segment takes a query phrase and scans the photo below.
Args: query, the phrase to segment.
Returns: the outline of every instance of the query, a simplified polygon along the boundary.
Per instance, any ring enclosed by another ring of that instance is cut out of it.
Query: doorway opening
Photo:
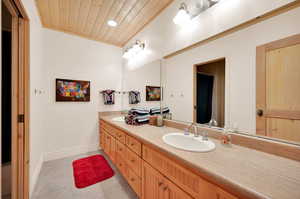
[[[11,52],[12,28],[12,17],[10,13],[2,1],[2,11],[1,9],[2,17],[2,25],[1,29],[2,33],[2,72],[1,83],[2,87],[1,100],[2,104],[1,105],[1,120],[1,129],[2,133],[1,146],[2,147],[1,152],[2,157],[1,161],[2,179],[1,178],[2,198],[5,199],[11,199],[12,178],[11,165],[12,156],[11,158],[12,146],[12,122],[11,118],[12,114],[12,103],[11,105],[12,85],[11,83],[12,79],[12,68],[11,64],[12,56]]]
[[[2,50],[1,77],[1,131],[2,137],[1,142],[1,167],[2,171],[1,180],[1,197],[4,199],[29,199],[29,20],[22,4],[20,0],[2,0],[1,16],[2,21],[1,32],[2,39],[1,46]]]
[[[210,121],[215,121],[214,124],[219,127],[224,127],[225,99],[225,58],[215,60],[205,63],[194,65],[194,122],[202,124],[209,124]]]

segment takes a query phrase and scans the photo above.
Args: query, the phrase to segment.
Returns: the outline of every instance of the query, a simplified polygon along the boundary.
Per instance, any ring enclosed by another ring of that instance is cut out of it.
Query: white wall
[[[108,89],[121,90],[122,75],[122,70],[121,49],[119,48],[74,36],[46,29],[45,32],[44,49],[45,57],[43,61],[43,66],[46,73],[42,80],[46,83],[45,93],[47,100],[44,109],[47,122],[44,127],[46,135],[44,138],[48,142],[45,146],[46,160],[61,157],[61,154],[75,154],[83,150],[97,149],[98,143],[98,111],[121,110],[121,96],[116,96],[116,105],[104,105],[102,97],[99,93],[101,90]],[[91,102],[55,102],[55,78],[75,79],[91,81]]]
[[[127,46],[132,44],[136,40],[140,40],[146,43],[146,47],[149,54],[143,61],[139,61],[141,65],[161,58],[166,55],[181,49],[199,41],[224,31],[230,28],[261,15],[267,12],[291,2],[295,0],[263,0],[259,1],[247,0],[220,0],[220,2],[211,8],[202,13],[193,20],[192,24],[183,28],[174,24],[173,22],[173,18],[177,13],[181,3],[186,2],[188,6],[193,0],[176,0],[168,7],[156,18],[139,33],[128,42]]]
[[[45,161],[98,149],[98,111],[121,110],[121,97],[117,98],[115,105],[103,105],[102,95],[100,96],[99,91],[105,89],[113,89],[120,90],[121,86],[122,68],[121,49],[119,48],[59,32],[49,30],[42,28],[35,8],[34,1],[28,0],[23,0],[27,12],[30,16],[30,55],[30,71],[31,75],[30,84],[31,91],[30,114],[30,154],[31,158],[30,163],[30,186],[32,192],[43,162]],[[55,78],[61,78],[85,80],[91,81],[91,102],[55,102]],[[35,95],[34,89],[42,92]]]
[[[172,109],[174,118],[185,121],[192,121],[192,88],[193,82],[192,78],[193,70],[193,65],[222,57],[226,57],[226,83],[225,87],[226,96],[225,119],[227,124],[237,123],[240,130],[246,131],[251,133],[255,133],[255,107],[256,103],[255,99],[256,87],[255,89],[256,73],[255,69],[256,65],[256,47],[266,43],[300,33],[300,7],[286,13],[275,17],[225,37],[188,51],[180,55],[165,60],[163,66],[163,71],[165,90],[165,103]],[[178,93],[184,93],[184,99],[177,96],[173,98],[168,97],[171,92]]]
[[[124,67],[123,78],[123,87],[124,91],[130,91],[132,90],[139,91],[141,95],[141,103],[134,105],[130,105],[129,102],[128,94],[123,95],[123,109],[127,110],[128,109],[135,107],[151,108],[156,107],[160,107],[160,103],[159,101],[157,102],[153,101],[153,102],[146,101],[146,86],[160,86],[160,60],[158,60],[142,66],[136,68]]]

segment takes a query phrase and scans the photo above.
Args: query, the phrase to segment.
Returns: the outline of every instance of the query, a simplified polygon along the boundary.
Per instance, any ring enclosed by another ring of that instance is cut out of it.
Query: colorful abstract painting
[[[61,79],[56,79],[56,101],[70,101],[72,102],[81,101],[85,102],[90,101],[90,82],[88,81],[75,80]]]
[[[160,101],[161,99],[161,87],[153,86],[146,86],[146,101]]]

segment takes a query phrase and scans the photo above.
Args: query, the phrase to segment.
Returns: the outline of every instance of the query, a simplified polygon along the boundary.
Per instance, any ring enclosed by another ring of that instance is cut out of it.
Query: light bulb
[[[173,19],[173,22],[177,25],[183,25],[189,22],[190,22],[191,18],[191,17],[188,12],[188,11],[184,9],[180,9],[177,14]]]
[[[107,24],[112,27],[115,27],[119,24],[117,22],[113,20],[109,20],[108,22],[107,20]]]

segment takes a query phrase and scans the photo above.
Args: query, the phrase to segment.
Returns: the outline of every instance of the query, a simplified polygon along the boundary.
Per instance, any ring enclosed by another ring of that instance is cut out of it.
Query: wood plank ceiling
[[[73,34],[90,39],[122,47],[133,37],[140,31],[174,0],[35,0],[41,19],[43,26],[47,28]],[[111,27],[107,25],[107,20],[114,20],[118,23],[118,27]]]

